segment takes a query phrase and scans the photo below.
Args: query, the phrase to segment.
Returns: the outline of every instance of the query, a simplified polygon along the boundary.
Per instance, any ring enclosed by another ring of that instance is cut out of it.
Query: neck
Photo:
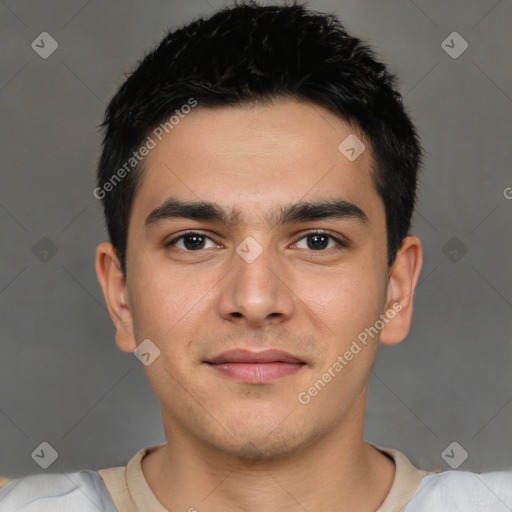
[[[362,512],[377,511],[390,490],[396,469],[391,459],[363,441],[361,428],[355,430],[348,419],[343,424],[320,439],[284,458],[243,462],[238,458],[207,446],[175,426],[166,430],[167,444],[144,458],[142,462],[143,473],[158,500],[168,510],[211,512],[220,510],[231,512],[243,510],[247,512],[258,512],[263,509],[269,512],[287,512],[307,510],[335,510],[339,512]],[[355,423],[363,424],[362,417]]]

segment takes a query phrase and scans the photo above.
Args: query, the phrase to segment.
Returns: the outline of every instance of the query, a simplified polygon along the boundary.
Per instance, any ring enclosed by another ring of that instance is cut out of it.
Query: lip
[[[235,349],[226,351],[205,362],[213,364],[234,363],[275,363],[279,362],[286,363],[304,363],[300,359],[284,351],[278,350],[267,350],[259,352],[256,352],[244,349]]]
[[[259,352],[255,352],[248,350],[235,350],[237,349],[224,352],[205,362],[214,370],[222,374],[227,377],[246,383],[260,384],[269,383],[300,371],[307,363],[286,352],[279,350],[270,350]]]

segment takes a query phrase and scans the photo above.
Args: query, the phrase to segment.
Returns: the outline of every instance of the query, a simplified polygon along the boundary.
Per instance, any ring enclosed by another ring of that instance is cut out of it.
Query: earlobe
[[[133,317],[128,303],[127,296],[126,281],[121,270],[121,267],[115,249],[111,243],[107,242],[103,242],[97,247],[96,254],[96,273],[105,298],[110,316],[116,330],[116,342],[119,348],[126,352],[133,352],[137,346],[133,332]]]
[[[422,249],[421,244],[418,238],[413,236],[408,236],[404,240],[391,269],[388,285],[387,296],[386,310],[389,320],[381,332],[380,340],[382,343],[391,345],[401,342],[407,335],[409,331],[412,319],[414,293],[421,269],[422,263]]]

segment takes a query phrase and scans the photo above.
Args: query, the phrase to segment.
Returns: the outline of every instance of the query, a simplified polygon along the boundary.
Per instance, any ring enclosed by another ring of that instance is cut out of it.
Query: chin
[[[283,458],[299,452],[313,442],[317,436],[302,425],[293,422],[283,421],[283,418],[277,418],[272,421],[238,424],[237,428],[232,428],[228,430],[232,435],[217,442],[217,449],[241,459],[242,462],[251,463],[260,460],[273,460]]]

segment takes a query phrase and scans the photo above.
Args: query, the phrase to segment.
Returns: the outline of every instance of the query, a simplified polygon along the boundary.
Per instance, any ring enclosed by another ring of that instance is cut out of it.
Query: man
[[[118,348],[137,355],[160,403],[167,443],[139,451],[124,467],[57,475],[33,475],[8,482],[0,493],[1,510],[54,510],[247,512],[308,511],[351,512],[504,511],[512,508],[512,477],[507,472],[478,475],[466,472],[429,473],[416,469],[400,451],[370,445],[362,440],[369,376],[379,342],[392,345],[405,339],[411,323],[414,291],[422,265],[421,242],[409,233],[421,153],[418,137],[395,88],[395,79],[359,40],[348,35],[335,17],[307,11],[301,6],[261,6],[249,4],[229,8],[170,33],[126,81],[106,109],[106,132],[94,195],[103,202],[110,240],[97,247],[96,271],[114,324]]]

